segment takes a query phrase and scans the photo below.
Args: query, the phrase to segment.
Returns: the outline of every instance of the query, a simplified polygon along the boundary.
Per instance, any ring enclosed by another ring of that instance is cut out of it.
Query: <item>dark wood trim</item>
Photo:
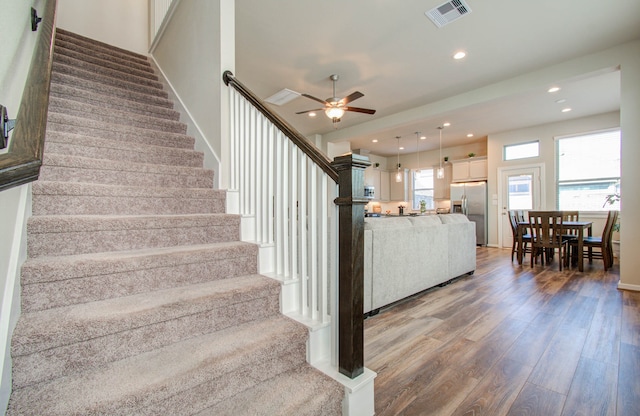
[[[338,174],[331,164],[331,160],[321,151],[285,120],[265,106],[264,102],[249,89],[236,79],[231,71],[225,71],[223,74],[223,79],[226,85],[234,88],[265,116],[295,144],[299,148],[308,156],[328,175],[337,183],[338,181]]]
[[[335,202],[339,207],[339,260],[338,305],[339,309],[338,318],[338,362],[339,372],[351,378],[355,378],[363,373],[364,367],[364,207],[369,201],[364,195],[364,169],[370,165],[369,159],[365,156],[353,154],[338,157],[334,159],[333,165],[339,175],[339,195]]]
[[[16,118],[15,128],[12,132],[9,148],[7,153],[0,155],[0,191],[37,180],[41,166],[46,129],[55,29],[55,19],[57,4],[57,0],[46,0],[44,4],[43,19],[38,28],[38,36],[25,86]]]

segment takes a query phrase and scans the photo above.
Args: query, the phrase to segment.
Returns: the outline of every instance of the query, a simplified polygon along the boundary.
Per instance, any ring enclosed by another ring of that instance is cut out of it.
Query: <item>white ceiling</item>
[[[303,97],[273,109],[307,137],[318,133],[327,141],[351,141],[351,149],[368,149],[379,155],[394,155],[397,151],[396,136],[415,138],[415,132],[420,131],[431,140],[420,141],[421,151],[437,148],[437,127],[447,120],[453,124],[443,132],[443,147],[458,145],[502,131],[619,110],[619,73],[613,69],[568,80],[558,80],[559,92],[549,95],[546,87],[533,90],[513,88],[518,93],[496,96],[480,94],[484,87],[629,41],[640,38],[640,0],[466,0],[472,12],[439,29],[423,13],[441,4],[444,0],[278,0],[237,0],[236,5],[236,77],[263,99],[284,88],[326,99],[332,95],[331,74],[340,74],[336,93],[340,98],[357,90],[366,95],[350,105],[376,109],[375,115],[347,112],[336,129],[323,113],[314,118],[294,113],[319,107],[316,102]],[[452,60],[452,54],[465,49],[468,57],[459,61]],[[566,106],[573,108],[568,114],[559,111]],[[415,146],[408,146],[407,152],[415,152]],[[567,100],[562,105],[555,102],[562,98]]]

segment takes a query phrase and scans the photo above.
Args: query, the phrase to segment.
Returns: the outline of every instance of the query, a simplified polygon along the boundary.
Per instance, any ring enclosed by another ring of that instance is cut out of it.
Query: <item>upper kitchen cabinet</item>
[[[475,157],[469,159],[454,161],[452,163],[452,182],[460,182],[484,180],[487,180],[487,161],[486,157]]]
[[[374,186],[374,201],[383,201],[381,202],[389,201],[390,196],[389,179],[389,172],[371,166],[365,169],[364,182],[365,186]]]

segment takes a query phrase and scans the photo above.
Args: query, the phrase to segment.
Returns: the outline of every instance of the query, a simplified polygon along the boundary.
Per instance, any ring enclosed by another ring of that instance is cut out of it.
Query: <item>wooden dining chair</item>
[[[562,211],[563,221],[579,221],[579,211],[568,211],[564,210],[566,211]]]
[[[531,264],[532,268],[539,255],[541,258],[541,264],[544,265],[545,257],[549,264],[552,260],[557,247],[559,254],[559,270],[562,271],[563,262],[568,265],[568,258],[567,254],[568,240],[562,238],[562,230],[563,216],[562,211],[529,211],[529,221],[531,225],[532,247]]]
[[[601,237],[595,237],[589,236],[583,238],[583,252],[586,257],[588,257],[590,265],[592,263],[594,258],[603,260],[604,267],[605,271],[612,267],[614,261],[612,243],[613,230],[618,218],[619,211],[615,210],[611,210],[608,214],[606,222]],[[578,240],[574,240],[570,241],[572,253],[572,259],[577,259],[577,252]]]
[[[509,215],[512,231],[513,241],[511,255],[511,259],[513,263],[514,255],[518,250],[522,250],[523,254],[523,259],[526,253],[531,253],[531,249],[529,245],[532,241],[531,236],[527,231],[522,236],[522,247],[518,247],[519,241],[519,234],[520,230],[517,222],[525,222],[524,212],[520,210],[509,210],[508,215]]]

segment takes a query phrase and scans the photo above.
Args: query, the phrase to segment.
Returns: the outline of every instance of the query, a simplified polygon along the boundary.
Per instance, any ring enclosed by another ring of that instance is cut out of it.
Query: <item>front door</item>
[[[525,211],[541,209],[542,181],[541,182],[542,170],[542,166],[536,166],[513,168],[504,168],[500,169],[500,188],[499,192],[500,198],[500,213],[501,220],[499,223],[499,234],[501,237],[500,247],[511,248],[513,241],[512,232],[508,212],[510,210],[523,210]]]

